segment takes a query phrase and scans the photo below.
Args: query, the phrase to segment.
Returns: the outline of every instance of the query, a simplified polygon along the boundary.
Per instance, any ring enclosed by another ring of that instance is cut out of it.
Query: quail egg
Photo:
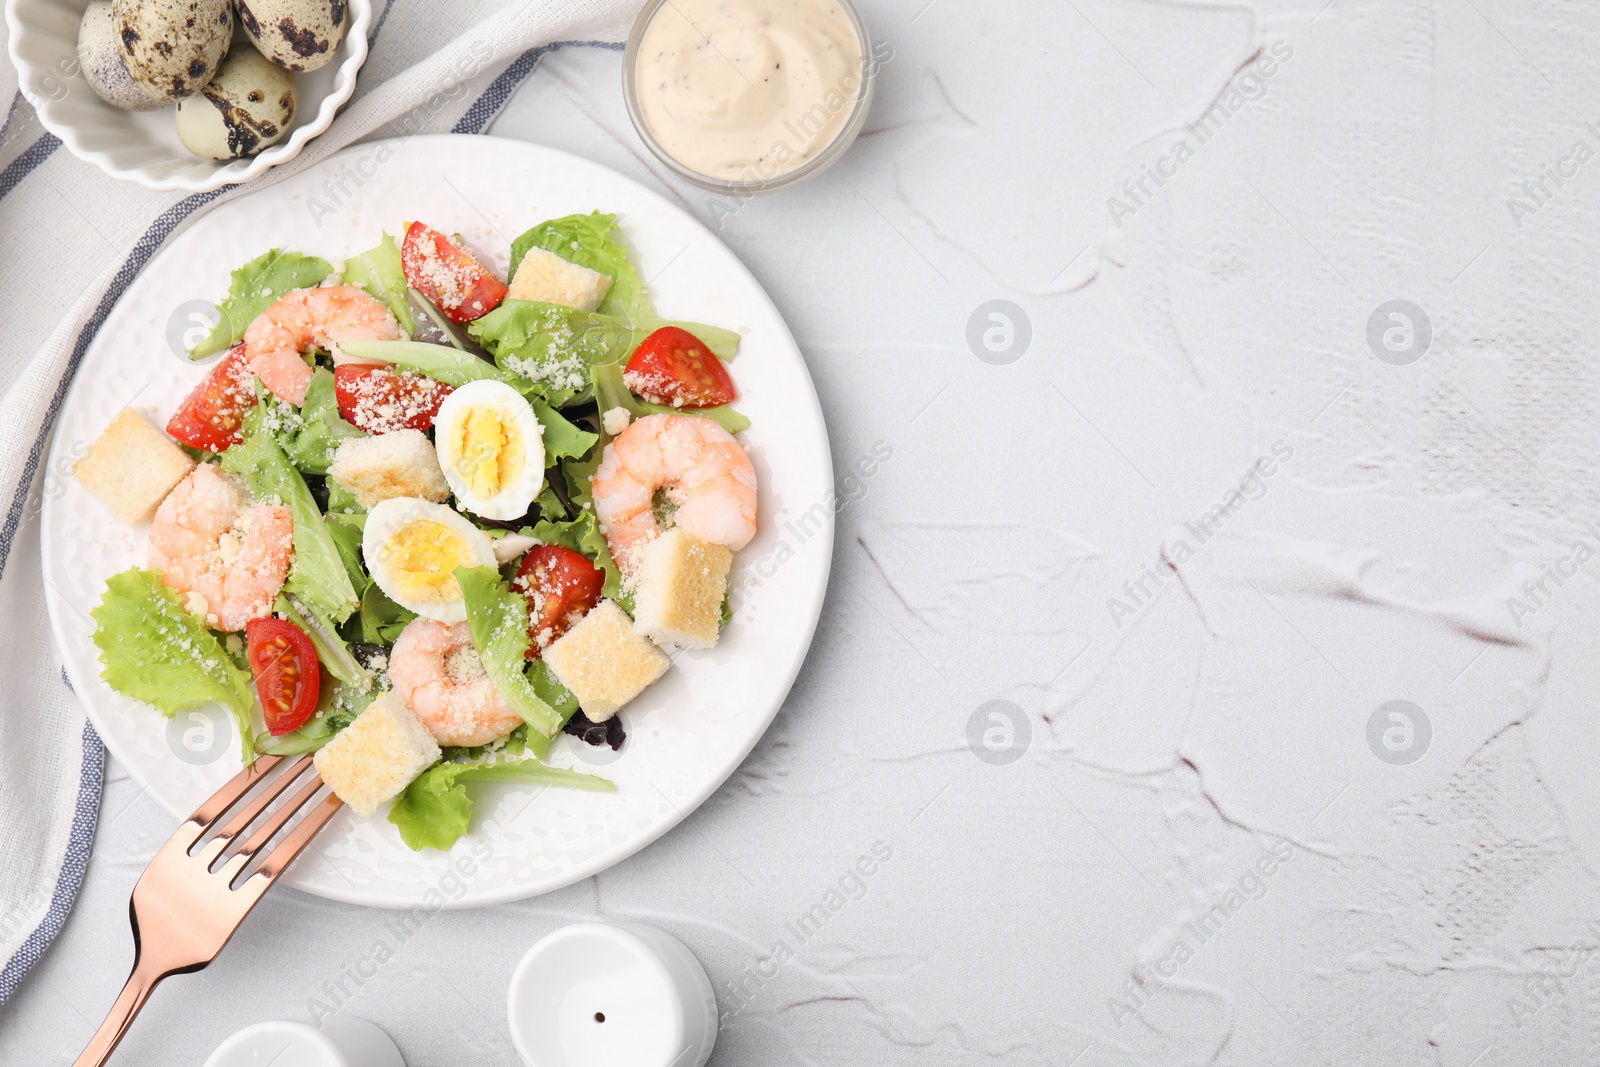
[[[142,87],[132,76],[125,65],[115,29],[111,0],[93,0],[87,7],[80,25],[77,47],[78,59],[86,79],[95,93],[108,103],[123,110],[142,111],[164,106],[170,102],[164,95],[153,93]]]
[[[350,19],[347,0],[235,0],[239,22],[260,52],[274,63],[288,70],[304,72],[317,70],[332,61],[349,25]]]
[[[188,151],[205,158],[225,160],[251,155],[283,138],[293,119],[298,99],[294,77],[248,47],[239,47],[224,60],[215,77],[202,90],[178,103],[176,123],[179,136]]]
[[[130,74],[147,91],[175,100],[191,95],[211,80],[230,47],[233,30],[233,18],[229,0],[112,0],[114,29],[121,45],[123,59]]]

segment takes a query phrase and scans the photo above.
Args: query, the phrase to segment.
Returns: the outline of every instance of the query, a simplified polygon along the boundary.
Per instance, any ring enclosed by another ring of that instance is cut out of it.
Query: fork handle
[[[155,987],[166,975],[151,972],[137,961],[126,983],[106,1018],[72,1067],[102,1067],[110,1057],[128,1030],[133,1020],[145,1004]]]

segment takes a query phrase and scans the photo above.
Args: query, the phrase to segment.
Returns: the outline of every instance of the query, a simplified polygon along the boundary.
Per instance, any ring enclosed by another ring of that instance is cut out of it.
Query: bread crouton
[[[674,527],[656,537],[640,550],[635,575],[635,630],[660,645],[700,649],[714,647],[719,635],[722,605],[733,554],[726,546],[703,544]]]
[[[606,721],[666,671],[670,659],[634,630],[632,621],[624,610],[611,600],[603,600],[574,626],[545,649],[542,657],[560,682],[576,696],[585,715],[594,722]]]
[[[429,767],[441,759],[441,750],[429,730],[420,722],[399,694],[391,691],[378,696],[356,719],[315,754],[312,762],[325,783],[353,810],[364,816],[372,815],[380,805],[396,796]]]
[[[164,498],[195,466],[195,461],[163,433],[131,409],[123,409],[71,469],[75,479],[110,508],[126,523],[135,524],[149,521]]]
[[[406,429],[369,437],[347,439],[340,444],[328,473],[336,483],[355,495],[362,507],[370,509],[383,500],[399,497],[417,497],[441,504],[449,498],[450,490],[440,466],[434,446],[421,430]]]
[[[584,311],[595,311],[606,297],[612,282],[610,277],[566,260],[542,248],[536,247],[529,249],[514,272],[508,294],[509,298],[556,304]]]

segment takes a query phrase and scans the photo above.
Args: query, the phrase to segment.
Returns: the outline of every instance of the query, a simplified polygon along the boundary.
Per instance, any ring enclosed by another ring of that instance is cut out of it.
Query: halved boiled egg
[[[496,558],[489,537],[451,508],[419,498],[399,497],[381,501],[367,514],[361,550],[368,570],[382,591],[400,605],[425,617],[449,624],[466,620],[466,607],[453,571],[462,566],[496,566]]]
[[[544,470],[543,429],[528,402],[511,386],[492,380],[478,380],[455,389],[442,404],[434,420],[437,453],[444,476],[463,509],[490,519],[509,520],[524,515],[543,486]]]

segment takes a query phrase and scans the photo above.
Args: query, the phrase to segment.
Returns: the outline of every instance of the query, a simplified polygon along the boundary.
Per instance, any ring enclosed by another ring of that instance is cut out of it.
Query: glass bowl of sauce
[[[865,121],[872,93],[873,53],[868,32],[852,0],[648,0],[627,41],[624,66],[625,99],[633,125],[649,149],[677,175],[704,188],[727,193],[761,192],[801,182],[825,170],[847,150]]]

